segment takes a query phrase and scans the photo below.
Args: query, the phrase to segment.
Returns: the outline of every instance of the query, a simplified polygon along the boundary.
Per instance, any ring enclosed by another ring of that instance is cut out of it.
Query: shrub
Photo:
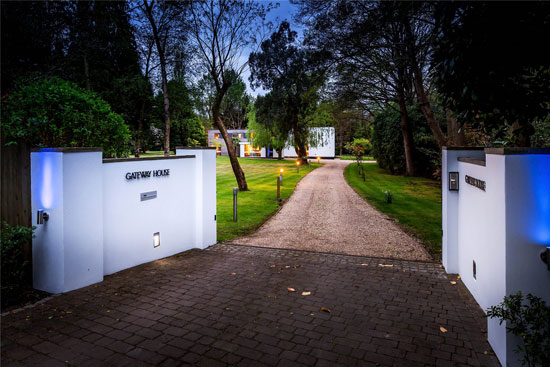
[[[550,341],[550,308],[541,298],[528,294],[524,303],[522,292],[516,292],[518,293],[505,296],[503,302],[497,306],[490,307],[487,311],[487,317],[498,318],[501,324],[506,321],[509,324],[505,328],[514,335],[520,337],[522,341],[514,351],[523,354],[522,364],[529,366],[537,366],[550,367]]]
[[[380,111],[375,116],[373,122],[372,147],[372,153],[381,168],[387,169],[393,174],[400,174],[406,172],[406,165],[403,139],[401,128],[400,115],[398,111],[390,107]],[[423,176],[430,176],[439,167],[439,148],[422,114],[416,106],[411,106],[408,108],[409,118],[409,122],[413,136],[413,161],[416,174]]]
[[[129,155],[128,143],[130,136],[129,128],[124,122],[121,116],[113,112],[107,103],[94,93],[81,88],[73,83],[55,77],[48,79],[44,79],[24,85],[11,94],[2,101],[2,110],[1,125],[3,138],[7,145],[16,144],[21,141],[25,141],[35,147],[102,147],[104,155],[108,157]]]
[[[21,291],[30,284],[32,273],[29,262],[25,260],[24,255],[23,246],[32,240],[35,227],[11,226],[4,222],[2,222],[0,241],[1,271],[1,298],[2,307],[16,303],[19,298]]]

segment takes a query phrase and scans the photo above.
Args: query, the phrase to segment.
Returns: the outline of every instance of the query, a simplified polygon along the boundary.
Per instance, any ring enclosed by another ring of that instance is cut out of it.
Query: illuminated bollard
[[[320,162],[321,157],[317,157],[317,163],[321,163]]]
[[[299,173],[300,166],[300,162],[298,161],[296,162],[297,166],[297,173]]]
[[[238,188],[234,187],[236,188],[233,188],[233,221],[236,222],[237,222],[237,204]]]
[[[281,201],[280,194],[280,188],[282,180],[282,176],[278,176],[277,179],[277,201],[279,202]]]
[[[282,167],[280,170],[280,177],[279,175],[280,179],[280,184],[283,185],[283,171],[284,171]]]

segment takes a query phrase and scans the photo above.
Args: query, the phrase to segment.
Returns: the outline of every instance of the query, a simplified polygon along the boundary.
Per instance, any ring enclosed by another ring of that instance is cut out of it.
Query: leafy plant
[[[529,366],[537,366],[550,367],[550,307],[540,298],[527,293],[525,302],[522,294],[519,290],[516,294],[505,296],[503,301],[497,306],[491,306],[487,311],[487,317],[499,319],[500,324],[506,321],[507,323],[506,329],[514,335],[519,337],[523,340],[514,351],[519,354],[523,354],[522,364]]]
[[[393,201],[393,195],[391,191],[387,190],[385,190],[384,193],[386,201],[386,203],[391,204]]]
[[[108,104],[96,94],[81,88],[75,84],[55,77],[32,82],[24,85],[2,100],[2,107],[1,126],[4,142],[9,145],[24,141],[35,147],[102,147],[104,155],[108,157],[127,156],[129,152],[127,143],[130,138],[129,128],[124,122],[121,116],[113,112]]]
[[[32,240],[35,227],[12,226],[2,221],[0,241],[1,271],[1,289],[2,307],[16,302],[22,290],[28,285],[31,275],[30,263],[25,260],[23,248],[24,244]]]

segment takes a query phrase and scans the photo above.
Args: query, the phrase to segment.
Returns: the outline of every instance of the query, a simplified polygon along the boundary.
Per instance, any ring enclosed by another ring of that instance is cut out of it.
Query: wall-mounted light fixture
[[[547,266],[548,271],[550,271],[550,246],[547,246],[545,250],[540,253],[540,257],[541,259]]]
[[[459,189],[459,172],[449,172],[449,182],[448,180],[449,191],[458,191]]]
[[[45,221],[46,223],[49,219],[49,213],[44,211],[43,209],[39,209],[37,212],[37,224],[40,225],[44,224]]]
[[[159,247],[160,245],[160,232],[157,232],[153,234],[153,244],[154,248]]]

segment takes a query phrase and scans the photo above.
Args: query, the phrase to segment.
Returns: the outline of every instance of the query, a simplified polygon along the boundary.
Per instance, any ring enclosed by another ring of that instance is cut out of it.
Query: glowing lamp
[[[280,168],[280,173],[282,174],[284,170],[282,169],[284,168]]]
[[[300,163],[298,160],[296,163],[299,167]]]
[[[160,246],[160,232],[157,232],[153,234],[153,244],[154,248]]]

